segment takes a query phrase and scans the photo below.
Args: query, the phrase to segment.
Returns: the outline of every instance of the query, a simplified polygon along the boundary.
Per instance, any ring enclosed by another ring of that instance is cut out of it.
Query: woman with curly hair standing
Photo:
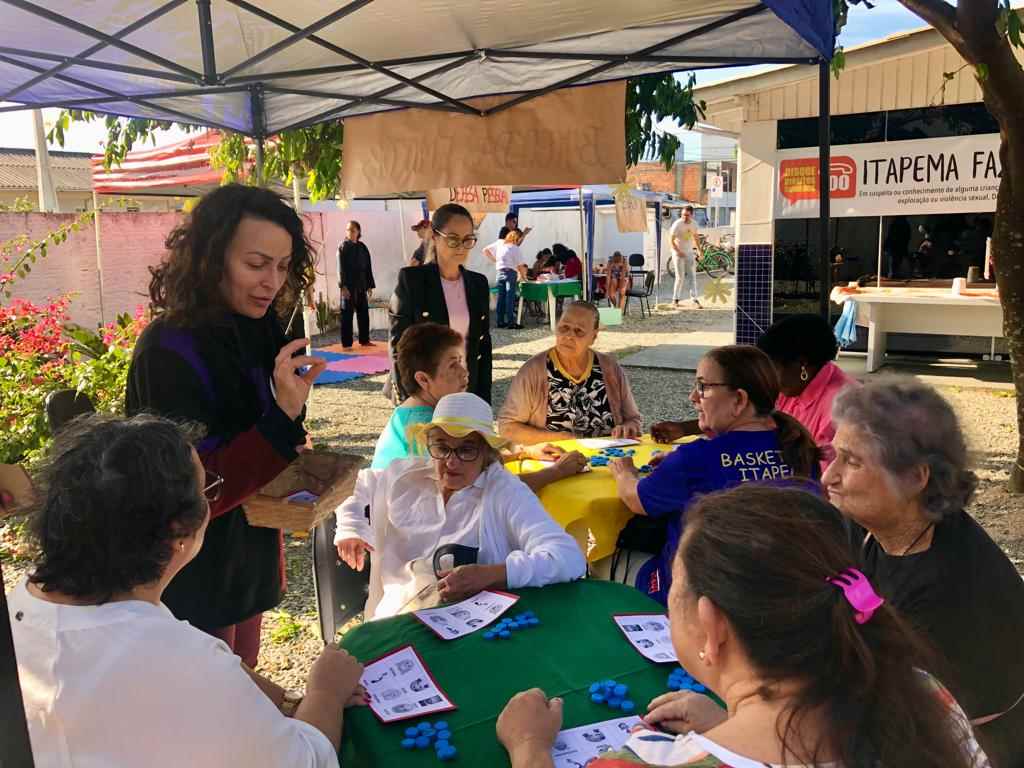
[[[126,410],[129,415],[145,412],[204,425],[207,437],[196,446],[205,469],[223,478],[222,494],[210,507],[211,519],[202,550],[170,583],[162,598],[175,616],[225,641],[250,667],[257,665],[262,612],[279,604],[284,586],[282,534],[279,530],[249,526],[241,505],[295,459],[307,440],[302,416],[313,383],[325,364],[317,358],[296,355],[309,341],[303,338],[287,343],[278,316],[293,307],[313,278],[312,254],[298,214],[270,190],[228,184],[205,196],[186,220],[168,236],[166,259],[151,271],[150,298],[155,318],[138,340],[127,381]]]

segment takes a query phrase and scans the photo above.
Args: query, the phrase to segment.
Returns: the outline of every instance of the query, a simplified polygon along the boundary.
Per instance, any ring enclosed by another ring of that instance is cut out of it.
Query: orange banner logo
[[[780,161],[780,193],[791,205],[801,200],[817,200],[819,196],[818,168],[820,163],[817,158],[801,158]],[[856,197],[856,183],[857,173],[856,162],[849,156],[831,157],[830,166],[830,199]]]

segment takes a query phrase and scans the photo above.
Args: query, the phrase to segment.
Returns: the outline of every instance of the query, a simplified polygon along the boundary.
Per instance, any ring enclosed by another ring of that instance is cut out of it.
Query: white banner
[[[998,133],[972,136],[835,146],[831,148],[830,179],[831,217],[845,217],[994,212],[1001,171]],[[775,193],[775,218],[814,218],[818,216],[818,156],[813,148],[778,151],[777,181]]]

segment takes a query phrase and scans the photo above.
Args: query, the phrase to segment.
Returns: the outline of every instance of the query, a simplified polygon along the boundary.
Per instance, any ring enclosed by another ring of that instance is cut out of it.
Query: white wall
[[[742,128],[738,157],[739,173],[736,240],[738,244],[765,244],[773,242],[773,203],[774,199],[777,132],[777,120],[767,120],[755,122],[745,122]]]

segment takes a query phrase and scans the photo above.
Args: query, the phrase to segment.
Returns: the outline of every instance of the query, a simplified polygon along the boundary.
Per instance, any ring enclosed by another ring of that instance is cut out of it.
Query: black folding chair
[[[68,423],[75,418],[82,415],[95,412],[95,407],[87,395],[71,389],[62,389],[50,393],[45,400],[44,407],[51,435],[55,434]]]
[[[333,642],[339,629],[348,621],[363,611],[368,594],[369,564],[361,571],[355,571],[339,559],[334,542],[336,519],[333,514],[316,526],[313,535],[313,577],[321,635],[325,644]]]
[[[643,276],[642,283],[642,287],[637,287],[636,282],[632,285],[626,295],[626,302],[624,308],[624,314],[628,313],[629,302],[631,298],[638,298],[640,306],[642,319],[645,317],[645,302],[647,315],[653,315],[650,304],[650,298],[654,291],[656,277],[654,271],[651,270],[638,273]]]

